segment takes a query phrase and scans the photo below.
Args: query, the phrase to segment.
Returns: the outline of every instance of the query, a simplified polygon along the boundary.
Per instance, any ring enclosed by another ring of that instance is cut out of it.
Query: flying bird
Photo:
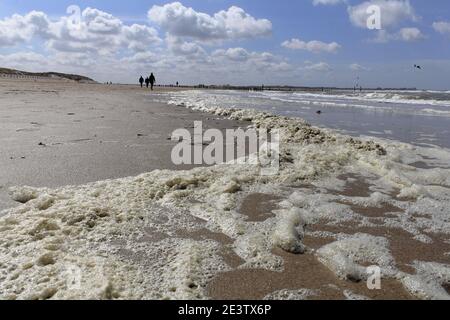
[[[414,68],[421,70],[422,70],[422,67],[419,65],[414,65]]]

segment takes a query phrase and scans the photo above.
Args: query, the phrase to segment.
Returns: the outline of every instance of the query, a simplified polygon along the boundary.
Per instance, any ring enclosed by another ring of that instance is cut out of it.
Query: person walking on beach
[[[156,79],[153,73],[151,73],[149,80],[151,87],[152,92],[153,90],[153,88],[156,81]]]
[[[141,76],[139,80],[140,86],[141,84],[141,88],[143,88],[144,78]]]
[[[150,82],[148,76],[145,80],[146,87],[149,88],[149,84]]]

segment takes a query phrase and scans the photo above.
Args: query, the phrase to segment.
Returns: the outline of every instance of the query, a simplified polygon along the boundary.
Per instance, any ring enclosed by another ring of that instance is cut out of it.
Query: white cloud
[[[335,5],[348,2],[346,1],[348,0],[313,0],[313,4],[316,6],[321,5]]]
[[[43,65],[47,64],[47,59],[45,56],[32,52],[19,52],[17,53],[6,55],[0,55],[0,60],[3,62],[1,63],[11,67],[18,66],[19,66],[23,64],[43,64]]]
[[[386,43],[390,41],[416,42],[427,38],[426,37],[419,28],[402,28],[398,32],[392,33],[385,30],[379,30],[376,37],[370,41],[377,43]]]
[[[155,53],[151,52],[139,52],[134,55],[130,57],[126,57],[121,59],[121,61],[126,63],[141,64],[147,64],[158,61],[158,57]]]
[[[213,53],[214,58],[215,57],[224,57],[230,60],[235,61],[246,61],[250,58],[251,54],[246,50],[242,48],[230,48],[226,50],[223,49],[217,50]]]
[[[135,81],[136,74],[145,74],[152,71],[158,73],[162,82],[177,80],[195,84],[203,82],[218,83],[249,83],[258,82],[262,79],[269,79],[265,82],[275,81],[295,72],[296,68],[292,66],[283,58],[270,53],[249,51],[243,48],[228,48],[209,52],[203,48],[203,44],[211,45],[226,40],[236,40],[264,36],[272,32],[272,24],[267,20],[254,18],[239,8],[233,7],[210,16],[177,6],[183,10],[195,13],[193,19],[201,24],[184,33],[179,34],[172,29],[172,25],[167,29],[164,43],[159,37],[157,30],[145,24],[127,24],[117,17],[97,9],[89,8],[81,12],[81,20],[79,24],[74,24],[69,17],[64,16],[51,20],[45,13],[34,11],[24,15],[15,15],[8,18],[0,19],[0,47],[13,47],[16,53],[8,55],[0,55],[2,66],[29,71],[51,71],[84,74],[100,81]],[[40,54],[32,52],[20,52],[25,48],[39,50]],[[180,16],[181,22],[186,18],[186,11]],[[200,30],[200,36],[193,35]]]
[[[351,64],[350,67],[351,70],[354,71],[358,72],[359,71],[371,71],[371,69],[367,67],[361,65],[357,63],[353,63],[355,64]]]
[[[162,6],[155,5],[149,10],[148,15],[149,19],[162,27],[172,36],[189,38],[202,41],[218,41],[232,39],[242,39],[253,38],[270,35],[272,31],[272,23],[266,19],[257,19],[251,16],[242,9],[235,6],[230,7],[227,11],[220,11],[212,16],[208,14],[195,11],[194,9],[185,7],[179,2],[175,2]]]
[[[0,20],[0,46],[13,46],[31,40],[34,35],[39,35],[45,37],[49,35],[49,28],[50,22],[45,14],[41,12],[33,11],[23,16],[15,14],[11,17]]]
[[[51,21],[45,13],[33,11],[23,16],[17,15],[0,20],[0,46],[14,46],[20,44],[29,42],[34,38],[38,37],[46,41],[47,47],[56,51],[67,52],[88,52],[102,54],[112,54],[121,49],[129,49],[135,51],[142,51],[147,49],[153,44],[158,44],[161,40],[158,36],[158,32],[153,28],[143,25],[124,25],[121,20],[105,12],[91,8],[87,8],[81,14],[81,23],[75,24],[67,17],[62,17],[56,21]]]
[[[418,19],[412,6],[409,0],[370,0],[355,6],[349,6],[348,9],[349,18],[353,25],[362,28],[367,28],[367,21],[370,16],[367,12],[368,8],[373,5],[379,6],[381,14],[381,25],[383,29],[386,29],[395,26],[404,21],[417,21]]]
[[[134,24],[130,26],[123,26],[122,31],[122,36],[124,40],[124,44],[128,46],[129,49],[136,51],[144,51],[149,49],[152,44],[159,44],[161,40],[158,36],[158,32],[153,28],[144,25]]]
[[[420,40],[425,39],[425,35],[417,28],[403,28],[399,31],[398,36],[402,41],[408,42],[412,42]]]
[[[434,22],[433,25],[432,25],[435,31],[441,33],[441,34],[445,34],[450,35],[450,22],[441,21],[439,22]]]
[[[329,72],[333,70],[329,64],[325,62],[321,62],[317,63],[306,62],[306,66],[302,68],[304,70],[318,72]]]
[[[335,53],[342,47],[338,43],[334,42],[330,43],[326,43],[319,41],[315,41],[317,40],[306,42],[295,38],[288,41],[283,42],[281,46],[294,50],[306,50],[315,53],[325,52],[330,53]]]
[[[86,25],[87,25],[90,32],[95,33],[107,35],[112,34],[116,34],[120,33],[122,26],[122,22],[111,14],[92,8],[88,8],[83,11],[82,16]]]
[[[284,59],[267,52],[250,52],[243,48],[230,48],[228,49],[220,49],[213,52],[211,56],[211,63],[215,66],[215,70],[222,70],[223,74],[227,70],[235,74],[261,74],[274,73],[285,74],[293,71],[295,68],[292,66]]]
[[[167,35],[166,38],[167,47],[173,54],[186,57],[198,59],[204,59],[207,55],[206,51],[198,44],[194,42],[185,41],[178,37]]]

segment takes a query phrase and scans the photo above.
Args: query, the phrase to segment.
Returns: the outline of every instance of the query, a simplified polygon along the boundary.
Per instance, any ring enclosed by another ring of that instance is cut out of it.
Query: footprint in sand
[[[35,132],[41,130],[38,128],[20,128],[15,131],[17,132]]]
[[[93,140],[88,138],[86,139],[79,139],[69,140],[65,143],[71,144],[74,144],[86,142],[92,142]]]

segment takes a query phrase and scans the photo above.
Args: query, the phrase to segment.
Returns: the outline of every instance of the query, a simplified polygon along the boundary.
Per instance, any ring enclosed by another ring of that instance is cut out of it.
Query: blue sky
[[[362,86],[411,87],[438,89],[450,89],[450,7],[447,0],[369,0],[315,0],[287,1],[245,0],[237,1],[219,0],[185,1],[178,3],[167,1],[112,0],[106,1],[48,1],[3,0],[0,4],[0,65],[36,71],[50,68],[61,71],[82,73],[101,81],[133,82],[138,73],[158,72],[160,82],[252,84],[256,83],[322,86],[353,86],[358,78]],[[67,9],[72,4],[81,8],[83,25],[82,30],[71,30],[63,25]],[[379,4],[382,30],[369,30],[364,24],[365,6]],[[413,64],[420,64],[424,70],[414,69]],[[228,11],[232,6],[239,7],[239,11]],[[109,30],[96,28],[103,23]],[[45,15],[32,16],[32,10]],[[223,19],[214,14],[226,12]],[[84,13],[85,8],[98,9]]]

